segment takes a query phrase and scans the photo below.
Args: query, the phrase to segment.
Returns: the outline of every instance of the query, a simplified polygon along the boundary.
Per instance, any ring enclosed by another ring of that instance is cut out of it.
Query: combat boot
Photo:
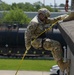
[[[64,63],[62,59],[61,59],[57,61],[58,66],[59,66],[61,71],[67,70],[65,71],[69,72],[69,69],[70,61],[65,62]]]

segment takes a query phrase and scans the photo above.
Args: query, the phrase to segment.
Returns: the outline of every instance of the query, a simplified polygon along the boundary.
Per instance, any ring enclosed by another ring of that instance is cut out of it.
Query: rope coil
[[[70,1],[66,0],[65,9],[66,12],[68,12],[68,5],[69,7],[68,2]]]

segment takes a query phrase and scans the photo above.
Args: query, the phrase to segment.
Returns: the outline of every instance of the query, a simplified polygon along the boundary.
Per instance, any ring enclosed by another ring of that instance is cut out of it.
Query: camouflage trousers
[[[31,45],[36,49],[39,49],[44,48],[46,50],[50,50],[51,51],[53,56],[56,61],[57,61],[63,58],[62,55],[62,49],[60,43],[57,41],[46,38],[43,40],[40,38],[37,39],[32,42],[31,41]]]

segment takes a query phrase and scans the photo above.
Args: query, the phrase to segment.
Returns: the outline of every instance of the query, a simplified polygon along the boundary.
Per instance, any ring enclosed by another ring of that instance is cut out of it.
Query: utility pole
[[[0,4],[3,2],[0,0]]]
[[[45,0],[43,0],[43,6],[45,6]]]
[[[56,0],[54,0],[54,12],[56,9]]]
[[[74,0],[71,0],[71,10],[74,11]]]

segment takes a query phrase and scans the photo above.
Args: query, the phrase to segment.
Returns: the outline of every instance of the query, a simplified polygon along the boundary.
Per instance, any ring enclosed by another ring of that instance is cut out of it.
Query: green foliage
[[[35,9],[33,5],[27,2],[24,4],[23,10],[26,11],[35,11]]]
[[[8,10],[13,9],[17,7],[20,9],[22,9],[24,11],[29,12],[27,11],[36,12],[41,8],[44,7],[44,4],[42,2],[38,1],[32,4],[28,2],[22,3],[12,3],[12,5],[6,4],[8,3],[2,2],[0,5],[0,11]],[[45,4],[45,8],[46,7],[50,9],[50,11],[52,11],[52,7],[51,9],[49,5],[47,7]]]
[[[53,12],[53,9],[49,6],[48,5],[44,7],[46,8],[51,12]]]
[[[4,2],[3,1],[0,5],[0,9],[1,11],[6,10],[10,10],[11,6],[7,4]]]
[[[12,3],[11,9],[12,8],[13,9],[17,7],[17,4],[16,3]]]
[[[36,2],[33,4],[36,11],[39,11],[37,10],[41,8],[43,4],[39,1],[37,2]]]
[[[13,8],[15,9],[12,9],[8,12],[4,12],[4,14],[3,19],[2,17],[3,22],[17,22],[21,24],[22,24],[26,23],[25,24],[29,23],[29,22],[31,19],[27,17],[27,16],[22,9],[17,8]]]
[[[65,4],[62,3],[58,6],[61,7],[65,7]]]
[[[55,11],[53,12],[58,12],[60,11],[56,8],[52,9]]]

